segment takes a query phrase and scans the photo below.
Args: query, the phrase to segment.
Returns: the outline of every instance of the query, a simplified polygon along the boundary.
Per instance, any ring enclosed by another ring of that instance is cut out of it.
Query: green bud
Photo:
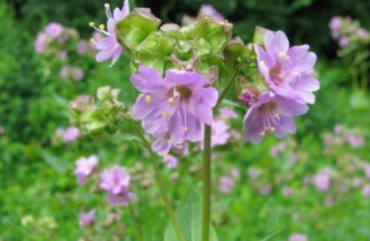
[[[257,26],[255,29],[254,37],[253,39],[253,43],[263,46],[264,44],[264,36],[266,32],[267,30],[268,32],[268,29],[261,27]]]
[[[137,48],[147,37],[151,32],[156,31],[161,22],[158,18],[157,18],[151,13],[150,9],[138,8],[129,14],[122,20],[116,24],[119,39],[122,41],[123,45],[127,47],[129,50],[133,50]]]

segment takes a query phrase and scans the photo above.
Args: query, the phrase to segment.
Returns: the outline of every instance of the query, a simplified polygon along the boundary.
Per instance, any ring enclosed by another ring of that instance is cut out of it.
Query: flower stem
[[[202,241],[209,241],[210,219],[211,201],[210,203],[211,187],[211,126],[207,125],[205,126],[204,135],[204,141],[203,164],[203,202],[202,229]]]
[[[224,98],[225,98],[227,93],[231,87],[234,82],[236,75],[237,74],[232,74],[227,84],[219,96],[219,97],[216,104],[214,108],[214,110],[218,110],[217,109],[221,103]]]
[[[132,205],[129,205],[129,208],[130,214],[136,228],[137,235],[138,241],[144,241],[141,228],[140,223],[139,223],[137,218],[135,214],[134,207],[133,209]]]
[[[179,241],[185,241],[185,239],[179,226],[173,209],[170,201],[164,189],[164,185],[160,173],[159,165],[154,152],[152,151],[151,146],[149,142],[143,134],[142,132],[132,121],[132,125],[135,131],[138,135],[141,140],[142,140],[145,147],[149,152],[150,154],[150,159],[152,163],[154,169],[155,179],[160,191],[160,194],[164,202],[166,210],[169,216],[174,229],[178,237]]]

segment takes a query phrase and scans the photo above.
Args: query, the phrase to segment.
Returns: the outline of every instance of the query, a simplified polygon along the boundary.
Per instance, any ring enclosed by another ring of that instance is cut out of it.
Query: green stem
[[[207,125],[206,124],[204,132],[204,139],[203,144],[204,142],[203,161],[203,197],[202,230],[202,241],[209,241],[210,232],[211,210],[211,151],[211,126]],[[222,101],[226,96],[234,81],[237,75],[236,73],[233,73],[229,79],[227,84],[221,93],[213,110],[217,110]]]
[[[172,224],[178,237],[179,241],[185,241],[185,239],[179,226],[176,217],[170,201],[164,189],[164,185],[160,173],[159,165],[154,152],[152,151],[151,146],[151,145],[142,132],[132,121],[132,125],[135,131],[138,135],[141,140],[142,140],[145,147],[149,152],[150,154],[150,159],[152,163],[154,169],[155,179],[159,188],[161,196],[164,202],[166,210],[170,218]]]
[[[135,214],[134,207],[133,209],[132,205],[129,205],[129,209],[130,213],[131,216],[133,221],[136,228],[137,235],[138,241],[144,241],[141,228],[140,224]]]
[[[226,97],[226,95],[234,82],[236,75],[237,74],[232,74],[230,79],[229,80],[227,84],[219,96],[218,100],[214,108],[214,110],[218,110],[217,109],[221,103],[224,98]]]
[[[209,241],[210,220],[211,206],[210,198],[211,194],[211,126],[207,125],[205,126],[204,135],[204,141],[203,164],[203,202],[202,229],[202,241]]]

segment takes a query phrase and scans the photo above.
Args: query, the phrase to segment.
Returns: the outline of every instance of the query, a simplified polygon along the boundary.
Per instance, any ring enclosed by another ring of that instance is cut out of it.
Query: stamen
[[[279,73],[278,77],[281,79],[285,78],[285,74],[286,73],[282,72],[280,73]]]
[[[186,125],[183,129],[186,133],[189,129]]]
[[[110,4],[109,3],[105,3],[104,6],[107,10],[108,9],[110,8]]]
[[[167,112],[163,112],[162,115],[164,117],[168,117],[169,115],[169,113]]]
[[[95,25],[95,23],[91,21],[90,23],[89,21],[89,26],[92,27],[96,26]]]
[[[146,95],[148,96],[145,96],[145,100],[147,104],[148,104],[152,103],[152,99],[150,95]]]
[[[90,39],[90,43],[95,44],[97,44],[95,40],[92,38]]]
[[[280,118],[280,114],[279,113],[275,113],[274,116],[275,118],[279,119]]]
[[[275,132],[276,130],[276,128],[275,127],[271,127],[269,128],[271,132]]]
[[[264,130],[258,134],[260,134],[260,136],[265,136],[266,135],[266,131]]]
[[[175,100],[174,99],[173,97],[170,97],[168,100],[169,103],[172,104],[173,104]]]
[[[105,25],[104,24],[100,24],[99,27],[100,30],[104,30],[105,29]]]
[[[285,58],[283,59],[287,58],[287,56],[285,52],[279,52],[278,55],[280,58]]]

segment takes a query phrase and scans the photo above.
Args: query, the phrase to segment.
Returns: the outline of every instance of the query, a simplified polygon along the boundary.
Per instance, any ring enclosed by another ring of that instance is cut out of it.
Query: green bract
[[[122,119],[124,115],[124,105],[118,100],[118,96],[120,91],[119,89],[114,89],[108,86],[98,88],[97,95],[98,99],[102,102],[102,105],[100,106],[95,105],[93,97],[87,96],[80,96],[70,104],[71,120],[72,124],[78,127],[83,131],[93,135],[100,135],[106,132],[112,132],[116,130],[116,127],[120,119]]]
[[[158,72],[163,74],[166,64],[170,64],[170,56],[173,51],[173,47],[175,43],[175,40],[167,37],[160,32],[152,32],[139,46],[134,52],[133,60],[135,65],[143,65],[152,67],[158,70]]]
[[[132,51],[136,49],[147,37],[150,33],[157,30],[159,25],[160,25],[161,21],[153,15],[149,9],[137,8],[132,12],[128,14],[125,18],[116,24],[118,37],[125,47]]]

